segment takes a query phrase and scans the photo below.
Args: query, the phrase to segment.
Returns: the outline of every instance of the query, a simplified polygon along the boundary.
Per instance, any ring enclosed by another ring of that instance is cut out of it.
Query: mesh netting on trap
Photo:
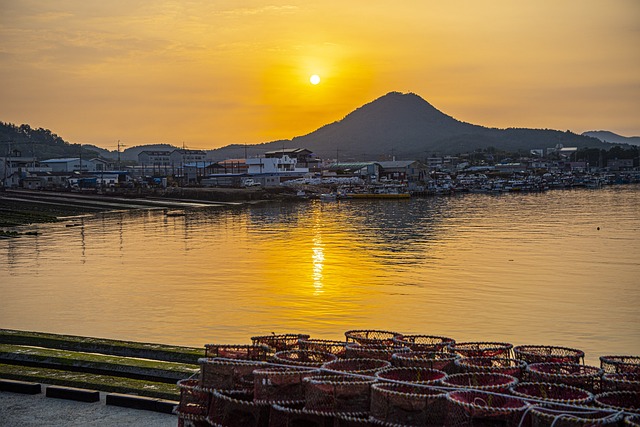
[[[526,414],[530,419],[531,425],[537,427],[575,427],[617,425],[622,421],[623,415],[615,412],[602,410],[594,408],[569,406],[564,407],[560,406],[549,407],[535,406]]]
[[[448,376],[442,380],[441,384],[447,387],[461,389],[469,389],[498,392],[507,392],[510,387],[518,383],[518,379],[512,376],[498,373],[476,372],[453,374]]]
[[[348,358],[367,358],[391,361],[394,354],[410,352],[409,347],[401,347],[391,344],[392,345],[384,344],[369,344],[347,343],[345,357]]]
[[[624,423],[625,427],[640,427],[640,415],[629,415],[631,416],[627,416],[624,420]]]
[[[391,361],[394,366],[401,367],[417,367],[441,370],[447,373],[457,373],[457,368],[454,362],[461,357],[457,354],[440,352],[421,352],[409,351],[411,352],[396,353],[392,355]]]
[[[350,373],[362,375],[373,375],[382,369],[390,367],[391,363],[384,360],[360,358],[356,358],[352,359],[340,359],[325,363],[322,367],[327,370],[339,372]]]
[[[365,413],[369,411],[370,405],[370,389],[372,384],[376,381],[374,378],[368,379],[363,379],[344,376],[328,376],[310,377],[304,379],[305,385],[305,409],[316,411],[330,412]]]
[[[318,411],[312,411],[304,409],[303,404],[273,404],[271,408],[269,427],[334,427],[335,413],[325,413]]]
[[[289,350],[277,352],[273,357],[273,362],[279,364],[312,367],[320,367],[325,363],[336,360],[337,356],[333,354],[319,351],[307,350]]]
[[[612,392],[606,392],[596,395],[594,400],[597,405],[601,407],[622,411],[640,414],[640,392],[634,391],[616,391]]]
[[[610,355],[606,356],[600,356],[601,368],[607,373],[612,373],[631,372],[640,373],[640,356],[625,356]]]
[[[202,358],[198,360],[200,367],[199,383],[200,387],[209,389],[232,390],[253,390],[254,385],[253,370],[266,366],[265,363],[256,361],[236,360],[229,360],[214,358]]]
[[[257,369],[253,371],[254,379],[254,400],[259,403],[298,402],[304,401],[304,386],[303,379],[318,374],[319,370],[291,367],[292,368],[278,367],[267,367],[265,368]]]
[[[378,371],[375,375],[375,377],[382,381],[407,383],[411,384],[434,385],[442,383],[448,376],[445,372],[433,369],[423,368],[405,368],[391,367]]]
[[[539,345],[522,345],[512,348],[516,359],[522,360],[529,364],[532,363],[543,363],[547,362],[552,363],[583,363],[585,354],[582,350],[564,347]]]
[[[255,345],[214,344],[205,344],[205,357],[210,358],[222,358],[243,360],[266,361],[273,355],[273,350],[268,346],[263,344]]]
[[[402,346],[409,347],[412,351],[433,352],[447,351],[448,345],[455,344],[455,340],[449,337],[429,335],[398,335],[391,338],[397,345]]]
[[[343,341],[320,339],[309,339],[300,339],[299,343],[300,349],[305,350],[322,351],[320,352],[330,353],[335,355],[339,358],[345,358],[346,346],[347,342]]]
[[[603,374],[603,370],[594,366],[566,363],[535,363],[528,365],[526,370],[528,378],[533,382],[545,382],[560,383],[581,388],[593,393],[597,393],[601,387],[601,378]]]
[[[471,357],[467,358],[460,358],[454,361],[459,372],[465,373],[470,372],[501,373],[515,377],[519,380],[523,379],[523,374],[526,369],[527,363],[521,360],[509,358],[495,357]]]
[[[394,345],[393,340],[394,337],[400,335],[399,333],[391,331],[377,330],[350,330],[345,332],[345,336],[348,343],[353,342],[365,345],[371,344],[376,345],[386,345],[390,346]]]
[[[517,426],[528,408],[529,404],[523,399],[502,394],[495,394],[482,391],[468,390],[451,391],[446,396],[450,404],[447,418],[446,425],[450,427],[467,426]]]
[[[541,402],[548,402],[569,405],[586,405],[593,401],[594,395],[588,391],[575,387],[557,383],[529,382],[523,382],[512,386],[510,390],[513,395],[527,399],[533,404]]]
[[[602,387],[603,391],[640,391],[640,373],[632,372],[623,372],[619,373],[605,373],[602,378]]]
[[[177,409],[178,416],[183,420],[192,421],[192,424],[201,423],[205,422],[208,414],[211,396],[209,391],[204,389],[199,386],[199,380],[195,379],[184,379],[177,382],[180,392],[180,400]]]
[[[411,426],[444,425],[448,411],[448,403],[446,397],[446,392],[430,387],[423,386],[381,382],[373,384],[371,390],[371,416],[377,420],[384,422]]]
[[[276,351],[282,351],[299,349],[299,340],[309,339],[310,335],[306,334],[274,334],[270,335],[258,336],[251,337],[252,342],[254,345],[263,344],[268,346]]]
[[[454,353],[458,354],[462,357],[497,357],[510,358],[513,345],[509,343],[497,342],[457,342],[454,344],[448,344],[448,351]]]
[[[257,403],[253,401],[253,393],[248,391],[233,391],[211,390],[212,397],[208,416],[207,420],[215,426],[226,427],[267,427],[269,423],[270,404],[266,403]]]

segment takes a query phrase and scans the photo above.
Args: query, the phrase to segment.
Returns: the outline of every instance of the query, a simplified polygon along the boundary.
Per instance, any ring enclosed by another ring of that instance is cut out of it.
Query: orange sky
[[[390,91],[415,92],[442,111],[461,120],[486,126],[550,128],[578,132],[604,128],[627,136],[640,135],[640,3],[636,0],[541,0],[522,2],[507,0],[304,1],[198,0],[188,1],[142,0],[55,0],[0,0],[0,121],[48,128],[67,140],[115,149],[118,139],[128,146],[152,143],[186,144],[189,148],[214,148],[233,143],[257,143],[303,135],[341,118],[354,109]],[[322,77],[318,86],[308,83],[312,73]]]

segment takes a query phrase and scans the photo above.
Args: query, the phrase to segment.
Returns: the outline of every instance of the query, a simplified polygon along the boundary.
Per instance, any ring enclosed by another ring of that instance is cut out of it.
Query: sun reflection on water
[[[323,276],[324,258],[325,260],[324,251],[324,246],[322,242],[322,237],[320,231],[316,229],[316,233],[313,239],[312,257],[313,269],[313,275],[312,273],[314,290],[314,297],[324,292],[323,285]]]

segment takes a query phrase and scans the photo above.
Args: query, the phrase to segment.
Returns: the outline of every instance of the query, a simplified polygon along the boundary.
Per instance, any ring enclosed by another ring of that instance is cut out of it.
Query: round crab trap
[[[443,386],[460,389],[470,389],[495,392],[505,392],[509,390],[509,388],[518,383],[518,379],[512,376],[498,373],[472,372],[448,375],[440,384]]]
[[[287,365],[312,367],[319,368],[325,363],[336,360],[338,357],[332,354],[318,351],[306,350],[289,350],[285,351],[281,351],[274,354],[273,361],[276,363]]]
[[[441,336],[423,335],[398,335],[392,338],[392,339],[396,345],[408,347],[413,351],[434,352],[446,351],[448,345],[455,344],[455,340],[451,338]]]
[[[527,375],[532,382],[545,382],[560,383],[573,386],[584,389],[592,393],[600,391],[601,381],[603,370],[593,366],[565,363],[535,363],[527,365]]]
[[[252,393],[245,391],[233,391],[211,390],[212,398],[209,412],[207,420],[216,427],[267,427],[269,422],[270,404],[258,403],[254,402]]]
[[[352,373],[362,375],[373,375],[382,369],[391,367],[391,363],[384,360],[374,359],[356,358],[354,359],[340,359],[325,363],[322,368],[332,371],[336,371],[342,373]]]
[[[627,427],[640,427],[640,415],[630,415],[632,416],[627,416],[624,420],[624,425]]]
[[[473,357],[469,358],[460,358],[455,360],[455,364],[459,371],[464,373],[469,372],[475,372],[498,373],[509,375],[521,380],[526,369],[527,363],[521,360],[508,358],[492,357]]]
[[[601,356],[600,359],[601,363],[601,367],[606,373],[610,373],[631,372],[640,373],[640,356]]]
[[[344,358],[346,350],[346,342],[342,341],[319,339],[302,339],[299,341],[300,349],[305,350],[321,351],[327,353],[333,354],[340,358]]]
[[[304,409],[302,404],[297,404],[293,405],[287,404],[273,404],[271,407],[269,427],[333,427],[335,420],[335,414],[331,413],[326,413],[318,411],[311,411]]]
[[[335,416],[334,427],[365,427],[380,426],[380,424],[371,419],[367,414],[357,414],[337,413]]]
[[[620,373],[605,373],[602,378],[602,387],[604,391],[640,391],[640,373],[630,372],[624,372]]]
[[[618,425],[623,418],[623,414],[614,412],[584,407],[580,408],[571,406],[561,406],[547,407],[537,406],[528,411],[528,414],[531,418],[532,425],[538,427],[568,427],[601,426],[610,425],[614,426]]]
[[[394,346],[393,338],[400,334],[396,332],[380,330],[350,330],[345,332],[345,336],[348,343],[353,342],[365,345],[369,344]]]
[[[456,373],[456,368],[455,361],[461,357],[457,354],[438,352],[417,352],[411,351],[409,352],[396,353],[392,355],[392,365],[399,367],[417,367],[440,370],[449,373]]]
[[[599,406],[612,409],[640,414],[640,392],[632,391],[615,391],[613,392],[606,392],[595,396],[595,403]]]
[[[299,349],[299,339],[308,339],[311,335],[303,334],[273,334],[271,335],[257,336],[251,337],[253,345],[265,344],[276,351],[284,351],[288,350]]]
[[[371,417],[382,422],[411,426],[444,425],[448,411],[448,405],[446,397],[446,392],[429,387],[394,383],[374,383],[371,388]]]
[[[390,381],[415,384],[429,385],[427,384],[435,385],[440,383],[447,377],[446,373],[438,370],[423,368],[406,368],[390,367],[382,370],[376,373],[375,377],[383,381]]]
[[[528,409],[529,405],[524,399],[505,395],[499,395],[480,391],[470,390],[460,390],[451,392],[446,395],[450,404],[446,425],[453,426],[517,426],[522,418],[524,412]]]
[[[232,361],[214,358],[202,358],[198,360],[201,368],[200,371],[199,383],[202,388],[226,390],[236,390],[240,389],[249,390],[253,390],[254,386],[253,370],[266,366],[263,362],[238,360]]]
[[[198,422],[206,422],[206,418],[208,414],[211,395],[208,391],[199,387],[199,381],[195,379],[184,379],[177,382],[180,392],[180,401],[177,410],[178,416],[185,420],[192,421],[194,424]]]
[[[263,369],[257,369],[253,371],[254,379],[254,401],[258,403],[266,403],[289,402],[304,401],[304,386],[303,379],[313,375],[319,371],[293,367],[291,368],[268,367]]]
[[[531,403],[536,404],[540,402],[546,402],[570,405],[584,405],[590,403],[594,399],[594,395],[587,391],[576,387],[555,383],[527,382],[522,382],[511,387],[511,393],[516,396],[532,400]]]
[[[376,379],[361,379],[339,376],[322,376],[305,378],[305,410],[328,412],[365,413],[369,411],[370,405],[370,388]]]
[[[584,357],[585,353],[581,350],[564,347],[536,345],[522,345],[514,347],[513,351],[516,359],[520,359],[528,363],[584,363]]]
[[[405,353],[411,350],[407,347],[400,347],[392,345],[378,344],[366,344],[364,345],[356,343],[348,343],[346,347],[346,352],[345,354],[346,358],[368,358],[391,361],[393,355],[397,353]]]
[[[508,358],[511,356],[511,352],[513,345],[509,343],[493,342],[462,342],[448,345],[448,351],[458,354],[462,357],[501,357]]]
[[[215,344],[205,344],[205,357],[210,358],[220,358],[244,360],[265,361],[273,354],[272,350],[266,345],[237,345]]]

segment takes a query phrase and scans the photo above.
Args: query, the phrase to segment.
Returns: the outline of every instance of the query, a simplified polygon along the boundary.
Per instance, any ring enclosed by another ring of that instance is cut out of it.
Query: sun
[[[311,84],[316,85],[320,83],[320,77],[316,74],[315,74],[311,76],[310,77],[309,81],[310,79]]]

